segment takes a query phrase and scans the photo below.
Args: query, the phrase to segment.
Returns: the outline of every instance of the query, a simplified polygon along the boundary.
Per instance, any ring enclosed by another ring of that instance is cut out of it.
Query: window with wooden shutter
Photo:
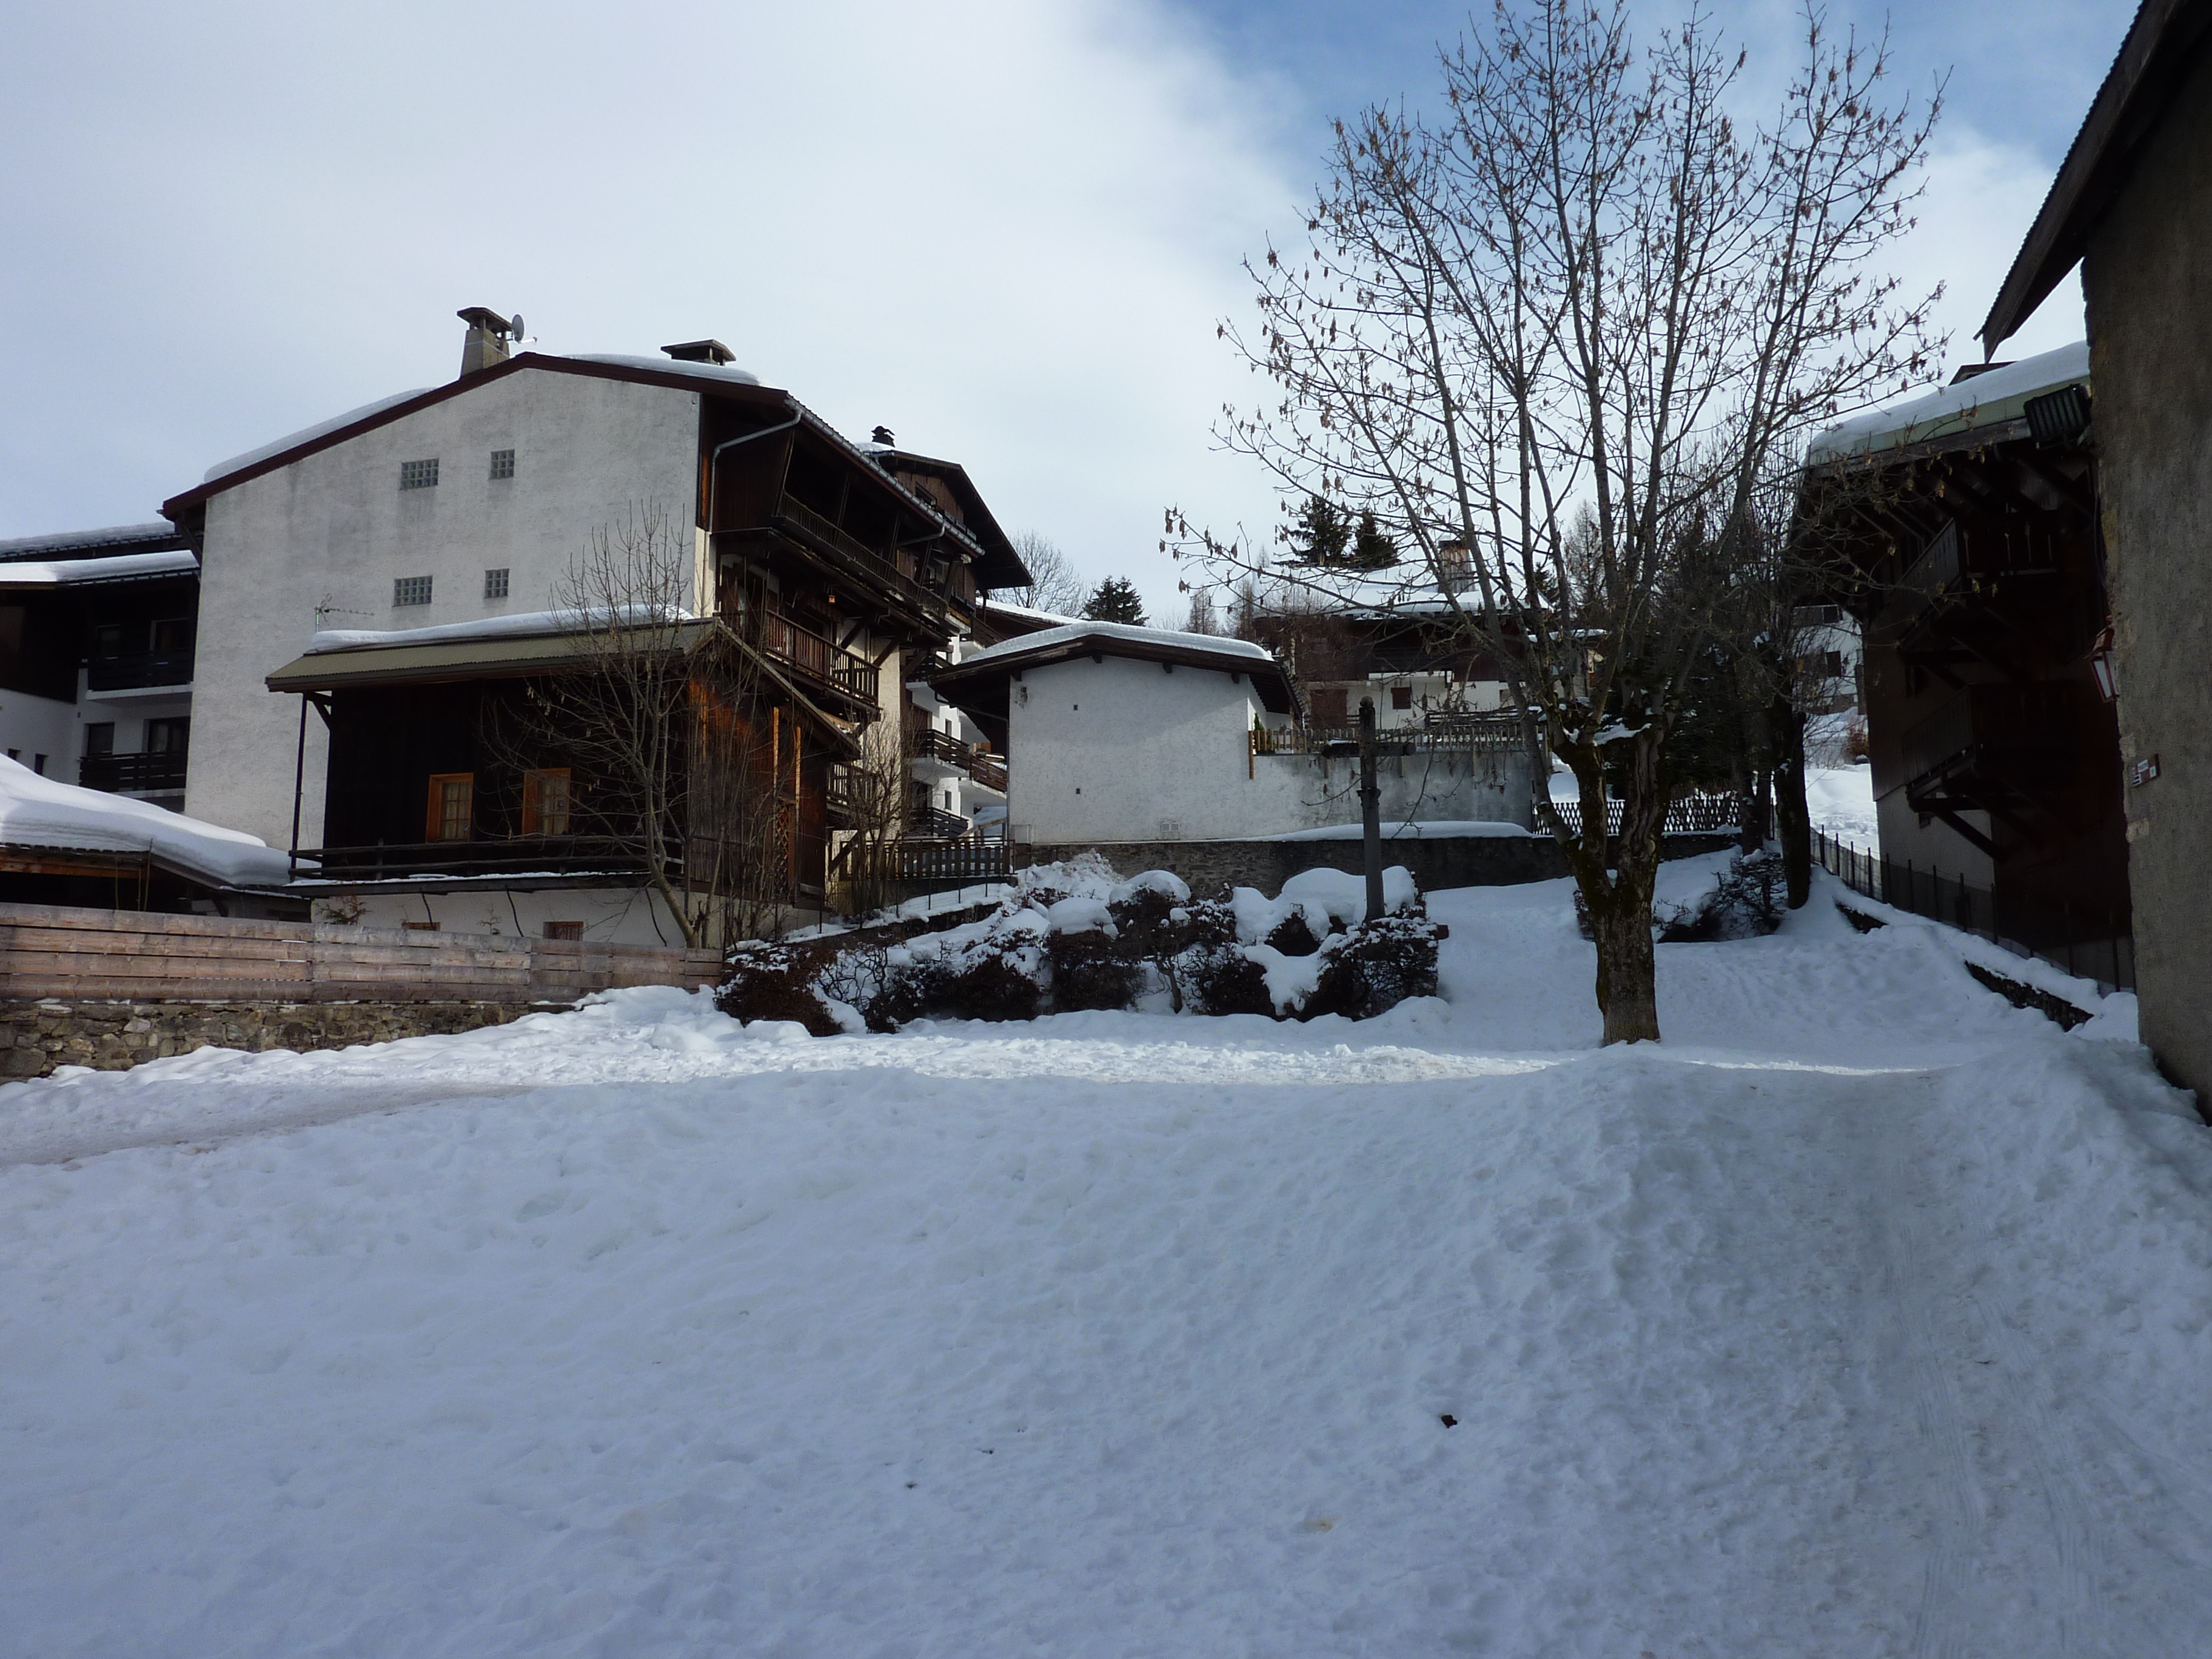
[[[430,842],[469,841],[472,832],[474,777],[472,773],[434,775],[429,777],[425,840]]]
[[[532,769],[523,774],[521,833],[526,836],[564,836],[570,832],[571,773],[568,768]]]
[[[1342,727],[1348,725],[1348,691],[1341,687],[1322,687],[1313,690],[1311,701],[1313,724],[1323,727]]]

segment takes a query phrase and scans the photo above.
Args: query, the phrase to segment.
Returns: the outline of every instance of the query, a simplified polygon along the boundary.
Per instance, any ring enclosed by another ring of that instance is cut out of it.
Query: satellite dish
[[[520,314],[517,313],[512,319],[509,325],[511,336],[518,342],[522,340],[526,332],[524,320]]]

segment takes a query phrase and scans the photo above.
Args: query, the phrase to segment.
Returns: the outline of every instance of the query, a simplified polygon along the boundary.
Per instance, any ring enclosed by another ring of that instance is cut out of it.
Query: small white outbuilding
[[[1357,823],[1356,763],[1338,745],[1306,742],[1299,694],[1279,660],[1267,648],[1242,640],[1086,621],[1006,641],[929,676],[933,687],[1004,746],[1010,778],[1007,813],[1017,836],[1037,844],[1249,839]],[[1484,820],[1527,823],[1529,808],[1527,760],[1472,738],[1389,744],[1380,780],[1385,823]]]

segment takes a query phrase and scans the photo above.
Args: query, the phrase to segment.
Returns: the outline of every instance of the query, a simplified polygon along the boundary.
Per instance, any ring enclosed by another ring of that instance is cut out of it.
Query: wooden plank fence
[[[13,903],[0,905],[0,999],[24,1000],[313,1002],[317,1001],[569,1003],[593,992],[647,984],[693,988],[723,977],[719,951],[211,917]]]

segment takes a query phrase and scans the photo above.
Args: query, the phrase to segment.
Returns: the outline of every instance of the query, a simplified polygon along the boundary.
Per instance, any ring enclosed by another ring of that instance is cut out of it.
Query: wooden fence
[[[340,926],[24,904],[0,904],[0,999],[100,1000],[571,1003],[592,992],[643,985],[694,987],[722,978],[720,952],[424,931],[399,932]]]

